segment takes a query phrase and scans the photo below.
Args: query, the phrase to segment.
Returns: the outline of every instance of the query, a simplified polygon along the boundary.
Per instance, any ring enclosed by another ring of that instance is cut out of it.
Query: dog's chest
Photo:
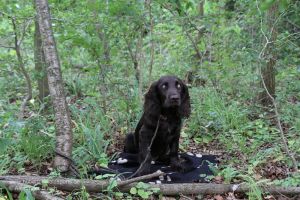
[[[161,120],[160,131],[164,133],[162,134],[166,136],[170,136],[175,132],[176,132],[181,125],[181,121],[180,120],[169,117],[162,117]]]

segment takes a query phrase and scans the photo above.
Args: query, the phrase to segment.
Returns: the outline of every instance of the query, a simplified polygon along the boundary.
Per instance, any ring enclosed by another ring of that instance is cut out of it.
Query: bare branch
[[[15,51],[15,47],[11,46],[7,46],[7,45],[0,44],[0,47],[10,49],[14,49]]]
[[[24,118],[25,110],[26,106],[28,102],[32,97],[32,86],[30,77],[26,70],[21,52],[20,43],[20,41],[18,37],[18,33],[17,28],[16,21],[15,17],[10,17],[13,26],[14,36],[14,49],[15,49],[18,61],[18,64],[21,72],[25,78],[25,79],[27,86],[27,95],[24,99],[21,105],[19,119],[20,119]]]

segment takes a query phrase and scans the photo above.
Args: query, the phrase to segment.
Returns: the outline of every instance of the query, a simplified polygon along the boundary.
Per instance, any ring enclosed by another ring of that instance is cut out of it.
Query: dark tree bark
[[[43,102],[45,97],[47,97],[49,94],[48,78],[47,77],[44,53],[43,53],[41,37],[38,24],[37,17],[35,20],[35,24],[34,43],[34,53],[35,69],[38,75],[37,81],[38,83],[38,88],[39,94],[38,96],[40,101]]]
[[[262,91],[259,95],[259,100],[261,104],[265,106],[269,106],[272,105],[272,99],[269,97],[268,92],[271,96],[275,98],[275,69],[276,61],[277,61],[274,43],[276,41],[277,35],[277,30],[275,25],[275,21],[278,14],[278,5],[277,3],[273,3],[273,4],[269,9],[267,13],[267,22],[268,28],[270,31],[270,41],[266,41],[267,45],[263,55],[266,61],[266,66],[262,67],[261,74],[262,72],[262,78],[265,84],[266,88],[266,90],[262,82],[260,83],[262,90]],[[268,91],[266,91],[267,88]]]
[[[57,51],[55,42],[52,30],[50,12],[48,2],[47,0],[36,0],[35,3],[37,13],[39,28],[42,40],[43,51],[45,56],[46,63],[49,88],[50,93],[55,114],[56,136],[56,152],[58,152],[54,160],[54,165],[59,171],[64,172],[68,171],[70,164],[70,160],[72,152],[72,128],[70,115],[65,96],[62,79],[61,69]]]

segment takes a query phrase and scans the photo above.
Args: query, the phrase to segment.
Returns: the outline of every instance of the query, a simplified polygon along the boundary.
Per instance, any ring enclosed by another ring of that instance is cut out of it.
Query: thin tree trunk
[[[151,58],[150,56],[149,71],[149,82],[153,81],[152,80],[152,72],[154,60],[154,55],[155,45],[153,37],[154,31],[154,26],[152,12],[152,0],[146,0],[145,3],[145,4],[148,9],[150,24],[150,43],[151,45],[150,50],[150,54]]]
[[[138,40],[136,44],[135,52],[133,52],[131,45],[128,40],[127,41],[125,37],[125,42],[126,42],[129,53],[133,63],[133,66],[135,70],[135,75],[138,85],[139,93],[139,97],[140,103],[142,103],[143,91],[142,93],[143,86],[141,69],[140,64],[140,59],[142,52],[141,54],[142,48],[143,38],[142,33],[143,35],[143,29],[142,29],[138,38]]]
[[[43,102],[45,97],[46,97],[49,95],[49,91],[48,80],[46,70],[44,53],[43,53],[41,37],[38,24],[37,17],[35,20],[35,24],[34,43],[34,53],[35,69],[38,74],[38,78],[37,79],[39,95],[38,96],[40,101]]]
[[[143,28],[139,36],[136,47],[136,63],[137,65],[135,67],[137,75],[139,82],[138,80],[139,98],[141,104],[143,100],[143,82],[142,73],[141,64],[140,66],[139,62],[141,63],[142,52],[143,36],[143,30],[144,32]]]
[[[32,86],[30,77],[25,68],[23,58],[21,53],[20,44],[21,42],[18,37],[16,21],[14,17],[11,17],[14,33],[14,49],[15,49],[18,61],[19,68],[25,79],[27,87],[27,95],[24,99],[21,105],[19,117],[19,119],[23,119],[25,114],[25,109],[28,102],[32,97]],[[24,32],[23,34],[25,34]]]
[[[198,6],[198,13],[199,17],[203,17],[204,15],[204,8],[205,0],[200,0]]]
[[[278,5],[277,3],[273,3],[273,4],[269,9],[267,14],[267,18],[268,28],[271,32],[270,39],[271,42],[268,43],[266,49],[264,53],[264,58],[265,56],[267,62],[265,67],[263,67],[261,71],[263,80],[266,87],[271,96],[275,98],[275,67],[277,59],[276,56],[274,42],[276,41],[277,35],[277,31],[275,26],[275,22],[278,11]],[[262,82],[260,84],[262,89],[263,89],[261,93],[259,95],[259,100],[261,104],[265,106],[269,106],[272,105],[272,100],[268,95],[266,91]]]
[[[100,61],[100,59],[97,59],[97,63],[99,67],[99,77],[101,81],[100,86],[100,91],[103,101],[102,100],[104,114],[106,114],[107,110],[107,97],[106,76],[106,72],[110,65],[111,61],[110,57],[110,53],[109,40],[107,34],[104,29],[99,19],[98,18],[97,10],[94,10],[94,18],[98,20],[95,24],[95,26],[98,36],[99,39],[101,40],[103,49],[103,57]],[[96,52],[95,50],[95,54],[98,54]],[[100,57],[97,55],[96,55],[96,57]]]
[[[200,0],[199,4],[198,5],[198,15],[199,19],[202,19],[204,15],[204,8],[205,0]],[[196,44],[200,44],[199,43],[201,40],[203,36],[204,31],[205,30],[201,29],[199,31],[198,29],[198,34],[196,40]]]
[[[47,73],[50,93],[54,109],[55,114],[56,134],[56,152],[60,152],[55,155],[54,165],[59,171],[64,172],[69,171],[70,160],[72,152],[72,128],[70,115],[68,107],[65,96],[62,79],[61,69],[58,55],[54,38],[52,30],[50,12],[48,2],[47,0],[36,0],[35,2],[38,19],[39,28],[42,40],[43,52],[44,52],[47,68]]]

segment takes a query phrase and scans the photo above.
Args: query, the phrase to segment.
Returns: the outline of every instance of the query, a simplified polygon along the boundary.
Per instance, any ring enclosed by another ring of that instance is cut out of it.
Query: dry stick
[[[265,82],[264,78],[262,74],[261,68],[260,66],[259,71],[262,81],[263,86],[272,103],[274,107],[275,115],[277,124],[283,144],[284,150],[289,157],[291,158],[293,165],[293,171],[296,172],[298,171],[298,165],[296,160],[294,156],[290,151],[288,147],[288,143],[283,131],[283,129],[281,123],[281,119],[279,114],[277,105],[275,100],[273,96],[270,94]],[[263,59],[262,56],[269,43],[275,42],[273,41],[269,41],[269,40],[262,28],[262,18],[260,21],[261,27],[260,29],[263,35],[266,40],[266,42],[264,46],[259,55],[259,59]],[[261,12],[259,8],[256,0],[256,2],[257,8],[261,16]],[[271,30],[271,34],[274,30],[274,25]],[[276,21],[275,24],[277,21],[276,19]]]
[[[37,199],[48,200],[63,200],[62,198],[54,196],[50,194],[46,191],[42,191],[40,188],[32,186],[22,183],[14,181],[0,181],[0,186],[1,188],[2,184],[10,191],[15,192],[19,192],[17,193],[24,191],[25,189],[29,189],[34,197]]]
[[[159,170],[155,172],[154,173],[141,176],[137,177],[122,181],[118,182],[117,185],[119,187],[127,185],[132,183],[141,181],[150,179],[152,178],[161,176],[165,174],[165,173]]]
[[[159,119],[158,119],[156,128],[153,136],[151,140],[151,142],[148,147],[147,150],[148,151],[146,156],[142,163],[141,163],[139,167],[134,174],[133,174],[128,178],[131,178],[137,175],[142,169],[149,158],[151,154],[151,150],[152,144],[154,140],[156,137],[158,130],[160,122],[161,115],[160,117],[159,115]]]

